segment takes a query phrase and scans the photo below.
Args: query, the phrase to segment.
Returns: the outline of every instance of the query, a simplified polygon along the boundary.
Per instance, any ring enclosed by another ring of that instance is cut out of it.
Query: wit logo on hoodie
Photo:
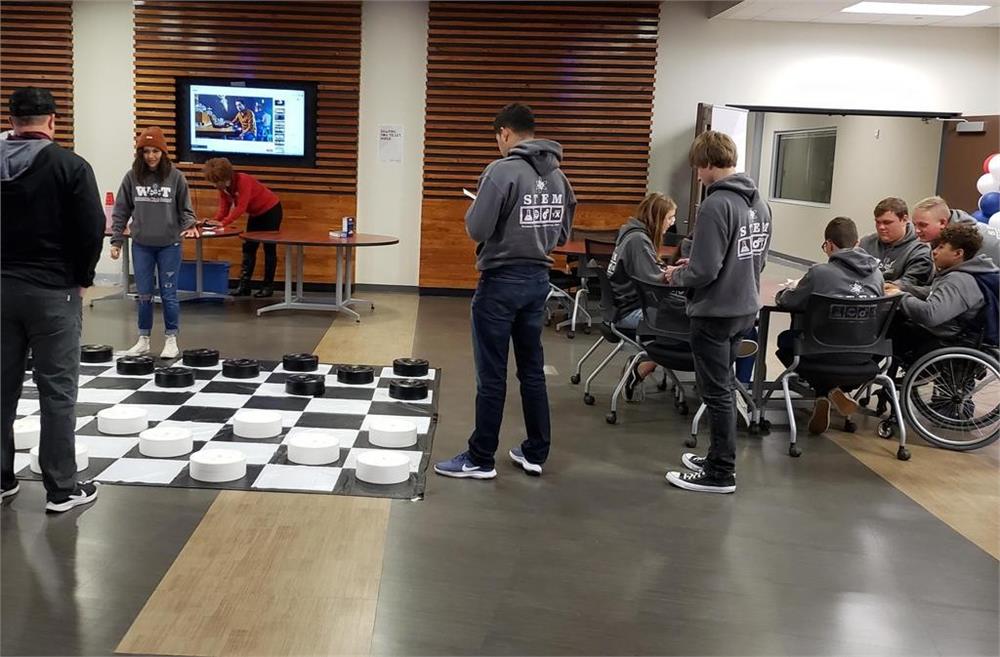
[[[548,182],[540,178],[535,181],[535,193],[523,195],[521,205],[519,209],[519,223],[522,228],[541,228],[561,225],[564,212],[564,193],[548,193]]]
[[[172,188],[168,186],[162,186],[157,183],[148,186],[138,185],[135,188],[135,202],[165,203],[170,202],[171,198]]]

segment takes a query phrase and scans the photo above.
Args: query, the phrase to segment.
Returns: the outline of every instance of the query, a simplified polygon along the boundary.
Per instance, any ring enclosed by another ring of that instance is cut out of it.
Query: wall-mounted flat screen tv
[[[177,78],[177,133],[178,155],[182,161],[202,162],[213,157],[226,157],[235,163],[280,166],[315,167],[316,84],[306,82],[189,78]]]

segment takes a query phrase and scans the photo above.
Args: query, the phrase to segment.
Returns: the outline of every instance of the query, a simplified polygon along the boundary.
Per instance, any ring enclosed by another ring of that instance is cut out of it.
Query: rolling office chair
[[[778,352],[779,357],[787,366],[778,379],[781,384],[790,427],[789,456],[800,457],[791,393],[791,379],[800,378],[815,387],[831,388],[836,387],[847,390],[879,385],[888,397],[896,416],[900,418],[900,406],[894,383],[887,373],[892,354],[892,343],[886,336],[900,300],[899,296],[870,299],[846,299],[813,293],[800,317],[801,329],[796,329],[794,345],[790,353]],[[897,458],[905,461],[911,457],[906,445],[906,429],[900,422]],[[768,392],[761,407],[761,417],[772,394],[773,390]]]

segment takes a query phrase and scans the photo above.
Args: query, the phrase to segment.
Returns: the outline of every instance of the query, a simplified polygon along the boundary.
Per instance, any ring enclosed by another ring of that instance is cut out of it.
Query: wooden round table
[[[360,233],[348,237],[334,237],[329,234],[329,229],[309,226],[290,226],[276,231],[263,231],[245,232],[241,236],[244,240],[285,246],[285,258],[284,301],[258,309],[257,314],[279,310],[321,310],[347,313],[360,322],[360,315],[348,306],[364,303],[374,307],[371,302],[351,297],[353,253],[356,248],[384,246],[400,243],[398,237]],[[303,255],[305,246],[334,248],[336,253],[335,300],[317,299],[307,300],[304,294]],[[293,295],[293,279],[296,289]]]

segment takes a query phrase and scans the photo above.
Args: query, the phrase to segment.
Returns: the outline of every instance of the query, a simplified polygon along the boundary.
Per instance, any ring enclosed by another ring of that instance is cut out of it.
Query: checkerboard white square
[[[294,491],[319,491],[332,492],[336,486],[342,470],[336,467],[294,466],[275,464],[267,464],[251,486],[256,489],[276,489]]]
[[[129,483],[168,484],[174,480],[188,465],[187,461],[159,459],[147,459],[123,458],[116,461],[94,478],[99,481]]]
[[[120,436],[77,435],[76,440],[76,445],[83,445],[87,447],[89,458],[121,458],[135,447],[140,440],[134,437]]]
[[[230,408],[235,409],[242,408],[251,397],[249,394],[238,394],[208,393],[200,392],[193,395],[185,405],[193,406]]]
[[[371,401],[330,398],[313,398],[305,408],[305,412],[314,412],[353,415],[366,415],[371,405]]]

